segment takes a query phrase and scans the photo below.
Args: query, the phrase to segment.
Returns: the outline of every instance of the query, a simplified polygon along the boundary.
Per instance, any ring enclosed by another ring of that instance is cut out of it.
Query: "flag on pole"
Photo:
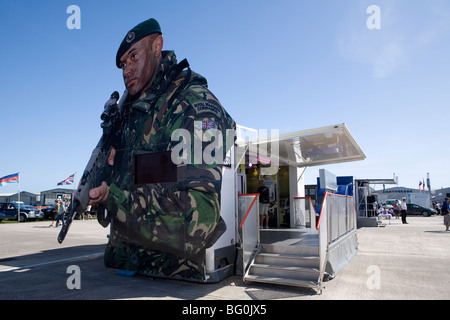
[[[8,183],[18,183],[19,181],[19,173],[15,173],[15,174],[8,175],[0,178],[0,186],[2,186]]]
[[[431,192],[431,191],[430,176],[428,172],[427,175],[427,187],[430,192]]]
[[[423,182],[419,181],[419,192],[421,189],[422,183]]]
[[[59,185],[70,185],[74,183],[74,177],[75,173],[73,174],[66,179],[56,184]]]

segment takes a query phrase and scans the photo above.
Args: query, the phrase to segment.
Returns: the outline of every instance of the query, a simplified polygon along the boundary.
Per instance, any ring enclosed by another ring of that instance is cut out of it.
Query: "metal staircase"
[[[315,288],[320,294],[322,290],[322,281],[326,278],[333,277],[357,253],[356,216],[356,209],[353,197],[330,194],[326,192],[321,211],[316,223],[315,210],[310,210],[304,217],[309,217],[309,222],[300,228],[286,229],[259,229],[258,206],[252,208],[257,198],[253,195],[240,195],[239,204],[239,214],[242,218],[239,226],[242,242],[242,254],[244,281],[249,281],[269,283],[293,286]],[[305,199],[297,196],[293,201],[298,201],[296,215],[306,208],[313,208],[312,204],[308,206],[300,201]]]
[[[288,232],[288,237],[281,241],[276,241],[270,244],[260,244],[253,260],[248,268],[243,281],[249,281],[269,283],[301,287],[308,287],[320,290],[320,271],[319,244],[317,233],[313,234],[309,233],[305,234]],[[308,239],[304,245],[306,235]]]

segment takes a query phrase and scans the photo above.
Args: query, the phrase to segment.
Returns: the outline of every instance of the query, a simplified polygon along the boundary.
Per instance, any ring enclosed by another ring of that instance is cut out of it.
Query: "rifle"
[[[71,224],[77,213],[84,213],[90,201],[89,192],[92,188],[98,187],[104,181],[109,184],[113,167],[109,165],[107,160],[112,147],[116,147],[120,139],[121,135],[123,107],[128,94],[126,89],[118,104],[119,94],[116,90],[112,93],[110,98],[105,104],[103,113],[101,115],[103,134],[95,148],[80,180],[78,188],[74,196],[70,213],[63,221],[62,228],[57,238],[59,243],[63,243]]]

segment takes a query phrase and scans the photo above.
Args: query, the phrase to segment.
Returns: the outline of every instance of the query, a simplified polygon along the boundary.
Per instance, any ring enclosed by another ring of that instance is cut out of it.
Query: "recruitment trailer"
[[[354,198],[337,196],[331,193],[327,194],[324,200],[321,212],[316,213],[310,199],[304,196],[303,172],[307,167],[362,160],[366,157],[344,124],[340,124],[320,128],[279,135],[276,131],[250,129],[242,126],[238,126],[236,143],[229,155],[230,163],[223,168],[223,176],[221,201],[222,205],[221,214],[227,225],[227,230],[214,245],[206,250],[206,267],[205,282],[219,281],[232,274],[243,275],[245,281],[255,281],[320,288],[325,276],[331,277],[350,260],[357,251],[356,230],[356,212]],[[270,190],[270,229],[259,229],[258,203],[256,191],[260,179]]]

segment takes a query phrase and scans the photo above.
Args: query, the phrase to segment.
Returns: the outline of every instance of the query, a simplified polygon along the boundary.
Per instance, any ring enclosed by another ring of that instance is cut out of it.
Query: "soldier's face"
[[[153,49],[153,43],[150,43],[151,38],[146,37],[135,44],[124,54],[120,60],[123,71],[123,76],[125,85],[130,94],[134,95],[143,91],[150,87],[154,75],[158,64],[158,60]]]

